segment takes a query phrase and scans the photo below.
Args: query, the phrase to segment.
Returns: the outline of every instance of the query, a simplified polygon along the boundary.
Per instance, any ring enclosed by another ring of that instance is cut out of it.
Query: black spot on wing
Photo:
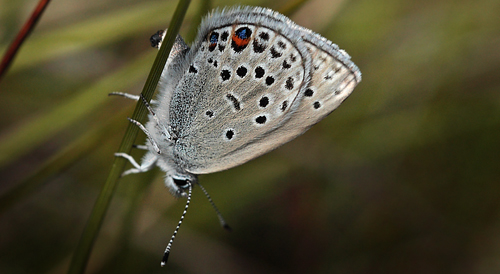
[[[259,37],[264,40],[267,41],[269,40],[269,34],[267,32],[263,32],[259,34]]]
[[[246,76],[247,72],[248,71],[246,67],[242,66],[241,66],[236,70],[236,74],[241,78],[244,78],[242,77]]]
[[[211,32],[208,36],[209,47],[208,47],[210,52],[212,52],[215,48],[218,42],[219,38],[219,33],[217,32]]]
[[[260,43],[256,40],[254,40],[252,44],[253,45],[253,49],[255,53],[260,53],[265,52],[263,51],[267,48],[266,47],[265,45]]]
[[[262,67],[258,66],[255,69],[255,78],[262,78],[264,76],[265,72],[265,71]]]
[[[270,50],[271,56],[273,58],[278,58],[282,56],[282,53],[277,51],[275,47],[273,45]]]
[[[285,88],[289,90],[292,90],[294,86],[294,79],[292,77],[288,77],[288,78],[285,83]]]
[[[238,111],[241,109],[240,103],[235,96],[231,94],[227,94],[226,97],[233,105],[234,109]]]
[[[259,106],[264,108],[265,107],[269,104],[269,98],[266,96],[265,96],[261,98],[259,102]]]
[[[220,74],[222,81],[226,81],[230,79],[231,73],[229,70],[225,69],[223,70],[222,70]]]
[[[288,63],[287,60],[284,60],[282,66],[283,69],[287,69],[291,68],[291,64]]]
[[[230,130],[227,130],[225,135],[228,140],[231,140],[234,136],[234,131],[232,129],[228,129]]]
[[[258,124],[263,124],[267,121],[267,117],[264,115],[260,115],[262,116],[258,116],[255,120]]]
[[[266,77],[266,81],[265,79],[266,85],[267,85],[269,86],[273,84],[275,80],[274,77],[270,76]]]
[[[280,109],[282,112],[285,111],[288,106],[288,101],[286,100],[284,101],[283,101],[280,107]]]

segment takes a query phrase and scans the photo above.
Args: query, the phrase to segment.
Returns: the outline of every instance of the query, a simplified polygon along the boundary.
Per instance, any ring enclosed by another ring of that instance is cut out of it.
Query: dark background
[[[175,200],[164,187],[161,172],[127,176],[120,181],[92,254],[86,273],[500,273],[500,0],[452,1],[355,0],[351,1],[311,0],[289,16],[296,22],[325,36],[347,51],[363,73],[363,81],[341,107],[301,137],[264,156],[231,170],[199,177],[234,230],[229,234],[220,228],[215,214],[200,190],[196,188],[191,206],[173,248],[167,268],[159,268],[160,258],[182,212],[185,199]],[[139,94],[157,52],[149,46],[149,36],[169,23],[177,1],[92,0],[88,1],[53,1],[0,85],[0,273],[65,273],[96,198],[107,176],[135,104],[122,98],[108,98],[107,93],[117,91]],[[2,54],[38,1],[3,1],[0,6],[0,50]],[[192,1],[181,34],[190,38],[200,1]],[[266,6],[279,10],[285,9],[291,1],[244,1],[237,3]],[[213,1],[212,6],[233,5],[233,1]],[[136,143],[143,143],[144,136],[140,135]]]

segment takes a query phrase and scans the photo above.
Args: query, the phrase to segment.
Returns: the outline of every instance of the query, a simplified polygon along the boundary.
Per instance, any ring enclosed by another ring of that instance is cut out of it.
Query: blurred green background
[[[175,200],[164,187],[160,171],[121,178],[85,273],[500,273],[500,0],[416,1],[388,0],[309,0],[294,10],[289,8],[295,1],[212,1],[212,7],[240,4],[259,5],[286,12],[294,21],[323,35],[347,51],[363,73],[363,81],[341,107],[302,136],[274,151],[237,168],[199,177],[233,229],[230,234],[220,228],[215,213],[199,189],[195,189],[192,203],[175,243],[166,269],[158,267],[162,253],[181,215],[186,200]],[[135,104],[127,100],[106,96],[111,91],[140,93],[157,51],[149,46],[149,36],[169,23],[177,1],[91,0],[87,1],[52,1],[32,35],[28,38],[7,75],[0,81],[0,273],[65,273],[96,198],[108,174]],[[4,52],[36,5],[36,0],[0,0],[0,54]],[[190,30],[199,23],[200,1],[193,0],[180,33],[192,38]],[[136,143],[144,143],[144,135],[139,135]],[[133,151],[134,157],[140,157],[141,151]]]

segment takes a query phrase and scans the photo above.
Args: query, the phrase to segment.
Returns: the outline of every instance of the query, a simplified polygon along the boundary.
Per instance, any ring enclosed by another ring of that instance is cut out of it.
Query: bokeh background
[[[158,267],[162,253],[181,215],[186,200],[175,200],[164,187],[160,171],[121,178],[85,273],[500,273],[500,0],[438,0],[428,1],[378,0],[310,0],[291,10],[294,1],[212,1],[211,7],[239,4],[260,5],[287,12],[294,21],[323,35],[347,51],[363,73],[363,80],[346,102],[333,113],[302,136],[272,152],[237,168],[199,177],[234,230],[230,234],[220,228],[215,213],[199,189],[195,189],[191,206],[174,245],[167,268]],[[111,91],[140,93],[157,51],[149,46],[149,35],[167,26],[178,1],[89,0],[85,1],[52,1],[35,30],[21,50],[9,72],[0,82],[0,273],[65,273],[96,198],[108,174],[135,104],[125,99],[106,96]],[[0,0],[0,51],[2,55],[36,5],[36,0]],[[200,1],[192,1],[181,32],[188,40],[199,21]],[[136,143],[143,143],[145,136],[139,135]]]

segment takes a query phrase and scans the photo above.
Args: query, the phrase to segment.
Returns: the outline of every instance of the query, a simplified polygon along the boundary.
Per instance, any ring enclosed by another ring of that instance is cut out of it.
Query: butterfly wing
[[[296,137],[337,107],[353,89],[358,80],[349,82],[348,77],[356,79],[357,67],[338,56],[338,49],[328,51],[332,44],[317,45],[320,38],[296,25],[287,18],[268,9],[256,8],[242,8],[213,14],[202,24],[198,38],[185,60],[184,74],[174,91],[169,106],[169,124],[177,138],[173,151],[173,158],[177,165],[195,174],[216,172],[236,166],[263,154]],[[325,73],[331,75],[333,80],[329,85],[320,79]],[[314,61],[321,60],[321,64],[315,72],[312,68]],[[315,88],[314,94],[309,96],[309,88]],[[339,96],[331,95],[340,89]],[[322,106],[315,108],[316,101]]]
[[[302,29],[301,32],[305,46],[312,59],[311,70],[312,77],[308,86],[301,95],[301,100],[297,100],[298,106],[294,114],[288,122],[282,128],[283,131],[292,131],[298,134],[302,133],[325,117],[333,111],[346,99],[361,80],[361,73],[355,64],[350,60],[350,56],[344,51],[339,49],[337,45],[315,33],[306,29]]]

